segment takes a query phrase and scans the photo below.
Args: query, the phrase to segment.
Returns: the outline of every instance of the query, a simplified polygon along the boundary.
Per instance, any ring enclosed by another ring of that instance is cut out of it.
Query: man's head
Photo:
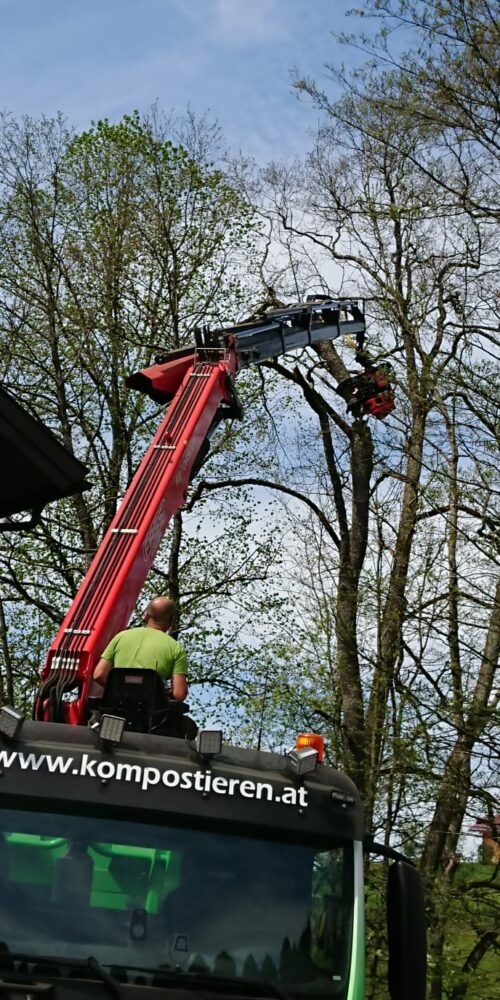
[[[144,620],[147,626],[156,629],[167,632],[173,623],[176,612],[175,602],[168,598],[157,596],[152,599],[148,605],[144,614]]]

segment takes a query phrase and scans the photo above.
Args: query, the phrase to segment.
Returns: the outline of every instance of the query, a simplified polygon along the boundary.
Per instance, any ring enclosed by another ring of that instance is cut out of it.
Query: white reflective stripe
[[[115,533],[134,534],[138,533],[138,529],[126,528],[113,528],[112,530],[111,528],[111,533]]]
[[[191,377],[196,378],[194,377],[201,378],[210,378],[212,373],[195,373],[193,372],[191,376]]]
[[[64,630],[66,634],[67,633],[78,635],[90,635],[92,631],[93,630],[83,629],[75,629],[67,628]]]
[[[176,449],[176,446],[170,445],[160,445],[156,444],[152,446],[154,449],[159,450],[168,451],[172,451]]]

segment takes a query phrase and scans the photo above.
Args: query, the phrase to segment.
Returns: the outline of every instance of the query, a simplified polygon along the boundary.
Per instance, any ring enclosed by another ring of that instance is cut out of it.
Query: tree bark
[[[6,703],[10,705],[14,705],[14,682],[12,664],[10,653],[3,602],[0,598],[0,647],[2,652],[4,671],[0,673],[0,699],[2,704]]]

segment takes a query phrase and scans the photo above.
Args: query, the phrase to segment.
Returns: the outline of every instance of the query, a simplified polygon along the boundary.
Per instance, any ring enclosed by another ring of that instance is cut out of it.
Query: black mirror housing
[[[426,992],[426,927],[425,906],[422,879],[417,869],[406,861],[398,860],[389,866],[387,889],[387,923],[389,956],[388,983],[391,1000],[425,1000]]]

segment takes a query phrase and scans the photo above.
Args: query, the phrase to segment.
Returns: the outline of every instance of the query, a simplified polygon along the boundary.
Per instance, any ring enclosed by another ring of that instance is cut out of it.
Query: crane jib
[[[358,341],[363,339],[366,327],[363,301],[348,299],[329,300],[323,299],[269,311],[246,322],[230,327],[214,330],[206,328],[197,331],[197,348],[233,347],[241,365],[255,364],[316,343],[322,340],[333,340],[346,335],[355,337]]]
[[[175,350],[153,365],[127,378],[127,385],[170,405],[112,521],[50,649],[36,701],[35,716],[39,719],[85,724],[86,704],[94,667],[109,639],[127,624],[171,517],[184,504],[189,483],[207,453],[209,437],[222,419],[241,419],[242,411],[231,380],[242,367],[326,340],[332,340],[345,335],[355,336],[361,346],[365,328],[362,301],[349,299],[317,299],[298,305],[269,311],[238,325],[217,330],[205,328],[196,332],[196,346]]]
[[[326,340],[333,340],[343,336],[357,337],[365,332],[365,323],[363,319],[357,320],[341,320],[338,313],[338,319],[331,323],[312,324],[307,330],[302,328],[291,327],[284,322],[274,324],[272,328],[266,327],[260,330],[249,331],[238,335],[235,345],[235,351],[241,361],[242,365],[257,364],[274,357]]]
[[[214,329],[205,326],[195,331],[196,344],[187,348],[177,349],[157,357],[155,364],[130,375],[126,381],[128,387],[148,395],[157,402],[168,402],[172,399],[188,368],[198,358],[214,364],[231,354],[235,360],[235,371],[326,340],[331,341],[344,336],[355,338],[359,351],[363,348],[366,325],[363,300],[338,299],[315,301],[270,311],[237,325]]]

